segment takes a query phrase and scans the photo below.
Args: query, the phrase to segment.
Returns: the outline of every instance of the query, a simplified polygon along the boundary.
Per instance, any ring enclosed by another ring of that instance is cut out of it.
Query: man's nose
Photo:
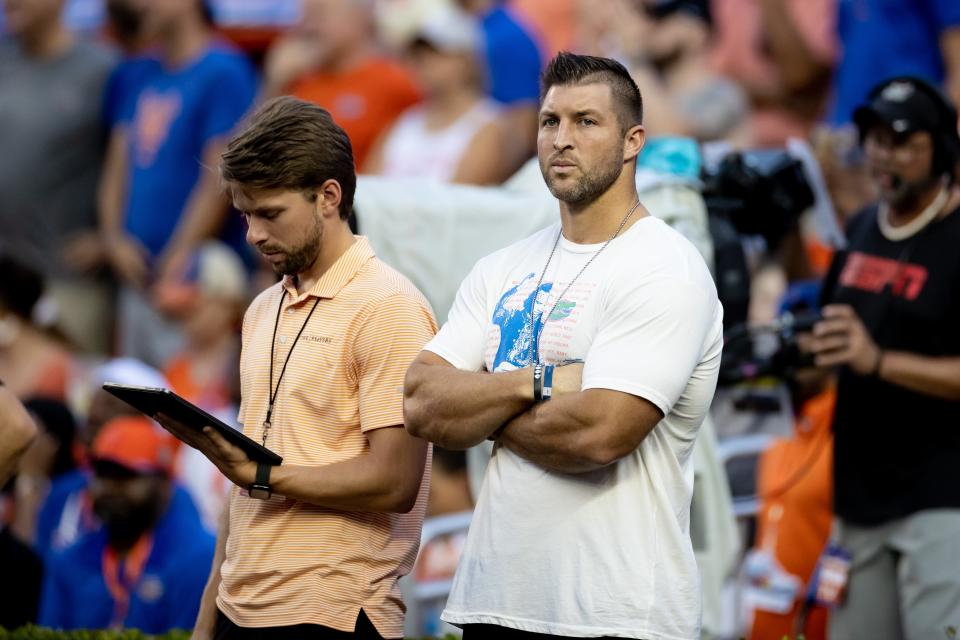
[[[568,123],[562,122],[558,124],[553,142],[553,147],[558,151],[573,147],[573,140],[571,127]]]
[[[253,246],[256,246],[267,240],[267,236],[263,226],[255,217],[251,216],[248,220],[246,239],[247,243]]]

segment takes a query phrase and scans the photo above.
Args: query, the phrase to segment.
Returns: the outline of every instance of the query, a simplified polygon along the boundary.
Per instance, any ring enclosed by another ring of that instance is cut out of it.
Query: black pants
[[[556,639],[561,640],[603,640],[603,638],[579,638],[568,636],[560,636],[522,631],[497,625],[483,624],[466,624],[462,626],[463,632],[463,640],[546,640]]]
[[[219,610],[213,640],[345,640],[349,639],[360,640],[384,640],[369,619],[365,612],[361,609],[353,632],[342,631],[319,625],[304,624],[276,627],[246,628],[237,626]]]

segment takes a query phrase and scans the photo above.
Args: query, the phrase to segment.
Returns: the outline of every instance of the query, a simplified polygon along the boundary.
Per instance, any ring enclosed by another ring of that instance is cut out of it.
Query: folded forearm
[[[499,443],[524,458],[549,470],[568,473],[580,473],[597,469],[607,464],[595,439],[595,422],[581,408],[582,401],[574,395],[567,395],[538,405],[511,420],[499,437]]]
[[[919,393],[954,401],[960,401],[960,358],[954,357],[947,358],[922,356],[910,353],[889,351],[883,353],[878,373],[879,377],[887,382],[898,385]]]
[[[480,443],[510,420],[530,407],[533,403],[532,376],[530,369],[498,373],[484,373],[460,371],[451,367],[437,365],[415,364],[408,371],[405,389],[404,413],[407,430],[414,435],[436,443],[448,449],[464,449]]]

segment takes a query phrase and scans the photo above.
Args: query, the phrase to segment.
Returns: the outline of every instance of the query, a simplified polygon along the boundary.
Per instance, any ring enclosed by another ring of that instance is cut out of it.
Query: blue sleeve
[[[223,64],[219,66],[208,87],[205,111],[201,128],[201,135],[204,144],[229,134],[249,111],[254,102],[257,89],[256,77],[252,67],[247,60],[239,55],[225,57]]]
[[[194,552],[184,557],[180,567],[180,580],[171,594],[169,611],[170,615],[166,625],[166,629],[192,629],[196,622],[203,593],[210,574],[215,546],[215,539],[204,531],[198,530],[194,537],[197,541]]]
[[[72,628],[70,614],[71,604],[65,590],[66,583],[61,575],[60,564],[55,558],[45,558],[45,567],[38,620],[38,625],[43,627],[67,629]]]
[[[109,131],[117,125],[129,123],[133,118],[138,97],[140,90],[155,67],[149,59],[130,59],[119,64],[111,74],[105,86],[103,100],[103,116],[105,125]]]
[[[931,9],[937,25],[940,31],[960,26],[960,3],[956,0],[929,0]]]
[[[521,102],[530,102],[537,103],[539,99],[541,64],[541,54],[534,40],[515,22],[501,22],[497,26],[486,27],[488,41],[487,46],[487,57],[489,68],[491,97],[498,102],[508,105]]]

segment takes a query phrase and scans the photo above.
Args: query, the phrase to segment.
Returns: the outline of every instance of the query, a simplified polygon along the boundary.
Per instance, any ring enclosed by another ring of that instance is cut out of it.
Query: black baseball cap
[[[899,77],[884,82],[871,91],[869,101],[855,110],[853,118],[862,139],[866,134],[869,128],[879,123],[887,126],[900,136],[919,131],[927,131],[935,134],[945,131],[949,125],[945,120],[943,104],[935,99],[937,89],[920,79],[912,77]]]

